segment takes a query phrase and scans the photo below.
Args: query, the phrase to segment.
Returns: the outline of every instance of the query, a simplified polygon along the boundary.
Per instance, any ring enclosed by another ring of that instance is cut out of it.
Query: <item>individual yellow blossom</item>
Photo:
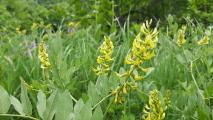
[[[50,23],[45,26],[46,29],[51,29],[52,28],[52,24]]]
[[[97,61],[98,65],[96,69],[94,69],[94,72],[98,75],[102,73],[108,73],[108,72],[110,69],[110,62],[113,60],[111,56],[112,56],[113,48],[114,48],[113,43],[110,39],[109,37],[104,37],[104,41],[100,47],[99,51],[100,53],[101,54],[97,57]]]
[[[22,30],[21,32],[24,36],[27,32],[27,30]]]
[[[200,45],[205,45],[209,44],[209,38],[206,34],[202,39],[197,42],[199,46]]]
[[[186,26],[182,26],[182,27],[179,31],[178,37],[176,43],[179,47],[181,47],[186,43],[185,34],[186,30]]]
[[[37,23],[33,23],[31,27],[31,30],[33,30],[37,29],[38,25]]]
[[[69,22],[68,25],[68,27],[72,27],[76,24],[73,22]]]
[[[143,116],[144,120],[164,120],[166,112],[165,114],[165,112],[169,103],[168,104],[169,98],[168,96],[163,99],[166,101],[161,102],[161,100],[159,98],[159,92],[156,90],[154,90],[150,92],[149,101],[147,105],[145,105],[144,110],[143,109],[144,114]]]
[[[41,68],[46,69],[50,69],[51,67],[51,66],[48,56],[46,49],[45,42],[43,41],[41,41],[39,45],[39,57],[41,64]]]
[[[72,22],[72,21],[68,23],[67,26],[70,27],[76,27],[81,23],[77,22]]]
[[[27,30],[23,29],[22,30],[20,26],[19,25],[16,29],[16,32],[19,34],[25,35],[27,32]]]

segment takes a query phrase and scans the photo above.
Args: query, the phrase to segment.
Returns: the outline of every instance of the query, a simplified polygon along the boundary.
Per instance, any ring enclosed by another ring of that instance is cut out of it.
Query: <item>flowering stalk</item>
[[[186,27],[187,26],[182,26],[182,27],[179,31],[178,37],[176,43],[179,47],[183,47],[181,46],[185,45],[186,41],[185,37]]]
[[[209,43],[209,38],[206,34],[202,39],[197,42],[199,46],[200,45],[208,45]]]
[[[133,89],[137,88],[137,84],[134,82],[136,81],[144,79],[144,76],[139,76],[137,73],[140,71],[146,73],[152,70],[152,67],[146,68],[145,68],[141,66],[145,63],[144,62],[151,60],[155,55],[154,49],[156,48],[158,39],[157,35],[158,33],[156,28],[151,30],[150,25],[152,21],[146,21],[142,26],[141,28],[141,33],[139,33],[134,39],[132,47],[125,60],[125,64],[130,65],[130,69],[126,72],[123,74],[117,74],[118,76],[122,78],[123,76],[125,79],[125,81],[119,86],[114,90],[112,92],[114,96],[115,94],[115,103],[122,103],[124,102],[124,98],[123,96],[128,93],[131,89]],[[135,81],[128,82],[129,78],[133,78]],[[141,39],[141,34],[142,33],[144,36],[144,40]]]
[[[101,54],[97,57],[97,61],[98,65],[94,70],[94,73],[95,71],[96,75],[99,75],[103,73],[108,73],[110,70],[110,64],[112,60],[113,60],[111,56],[112,56],[114,45],[113,47],[113,42],[111,41],[109,37],[104,37],[104,41],[100,47],[99,51],[100,53]]]
[[[46,50],[46,46],[44,41],[41,41],[39,45],[39,56],[38,56],[40,60],[41,64],[41,67],[45,73],[45,75],[49,80],[49,73],[51,66],[49,59],[48,54]]]
[[[162,102],[160,101],[159,96],[159,91],[155,90],[154,90],[150,92],[149,101],[147,105],[145,105],[145,107],[143,111],[145,113],[143,117],[144,119],[145,120],[164,120],[165,116],[165,112],[167,108],[167,107],[170,102],[169,96],[170,96],[169,92],[166,93],[168,94],[164,97],[164,101]]]

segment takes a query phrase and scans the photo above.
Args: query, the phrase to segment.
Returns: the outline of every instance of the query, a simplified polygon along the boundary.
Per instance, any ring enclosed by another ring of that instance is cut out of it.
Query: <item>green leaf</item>
[[[6,90],[1,86],[0,87],[0,113],[4,114],[7,113],[10,107],[10,98]]]
[[[178,61],[182,64],[183,64],[187,63],[186,59],[180,54],[177,54],[176,57]]]
[[[85,105],[82,99],[80,99],[76,104],[74,108],[74,120],[90,120],[90,119],[92,116],[92,112],[91,101],[90,100],[86,102],[86,103]]]
[[[56,109],[55,111],[54,107],[56,103],[56,99],[57,91],[54,91],[50,96],[47,101],[47,104],[46,109],[44,113],[44,120],[52,120],[56,112]]]
[[[106,96],[109,92],[110,86],[109,85],[109,81],[106,75],[100,75],[97,80],[96,84],[96,88],[97,88],[99,93],[102,97]]]
[[[25,114],[30,116],[31,114],[32,116],[32,105],[29,99],[28,95],[27,90],[23,82],[21,84],[21,99],[23,111]]]
[[[87,102],[83,107],[80,112],[80,120],[90,120],[92,116],[92,110],[91,103],[92,102],[88,101]]]
[[[88,88],[88,94],[89,98],[92,102],[92,107],[94,105],[99,101],[100,97],[98,93],[95,85],[91,82],[90,81]]]
[[[37,97],[38,101],[37,106],[37,110],[39,115],[43,120],[44,117],[43,116],[46,109],[46,98],[45,94],[41,91],[39,91]]]
[[[149,69],[145,76],[143,77],[148,77],[155,69],[156,68],[153,67],[149,68]]]
[[[23,113],[23,109],[22,105],[18,99],[13,96],[10,96],[10,99],[11,103],[14,107],[17,112],[22,115],[25,115],[24,111]]]
[[[80,112],[84,105],[84,103],[82,99],[81,99],[79,100],[78,100],[74,107],[74,120],[79,120],[77,119],[81,120],[79,119],[80,115]]]
[[[69,92],[69,91],[66,90],[65,92],[61,92],[58,94],[56,99],[57,99],[55,106],[56,107],[55,110],[56,108],[55,120],[70,120],[72,116],[71,115],[72,111],[73,113],[73,103],[72,98]]]
[[[92,116],[91,120],[103,120],[103,113],[100,106],[97,106],[97,107],[94,112]]]

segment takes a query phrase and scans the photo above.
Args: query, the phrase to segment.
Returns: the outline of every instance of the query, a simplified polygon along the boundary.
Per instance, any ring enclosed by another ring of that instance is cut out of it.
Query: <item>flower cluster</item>
[[[100,53],[101,54],[97,57],[97,61],[98,65],[96,69],[94,69],[94,72],[98,75],[100,75],[102,73],[108,73],[110,69],[110,64],[112,60],[113,60],[111,56],[113,52],[113,47],[114,49],[113,43],[110,39],[109,37],[104,37],[104,41],[100,47],[99,51]]]
[[[182,27],[179,31],[178,37],[176,43],[179,47],[181,47],[186,43],[185,34],[186,30],[186,26],[182,26]]]
[[[27,30],[23,29],[22,31],[20,26],[16,28],[16,32],[19,34],[25,35],[27,32]]]
[[[31,27],[31,30],[36,30],[38,28],[38,24],[37,23],[33,23]]]
[[[149,100],[148,105],[145,105],[145,107],[143,111],[144,111],[145,115],[143,116],[144,120],[163,120],[165,117],[165,112],[169,103],[170,103],[169,96],[168,92],[165,98],[164,96],[164,101],[162,102],[160,101],[159,96],[159,92],[156,90],[154,90],[150,92]]]
[[[138,34],[133,42],[133,45],[131,50],[127,55],[125,62],[126,64],[131,65],[131,69],[132,68],[135,70],[142,70],[143,72],[147,72],[151,69],[149,68],[144,68],[140,66],[144,63],[144,62],[149,60],[153,58],[155,56],[155,52],[154,49],[156,48],[158,39],[157,35],[158,33],[156,27],[153,31],[150,27],[151,21],[149,23],[147,20],[145,24],[144,22],[141,28],[141,33]],[[133,72],[130,72],[131,70],[128,72],[132,74],[129,75],[135,80],[140,80],[144,78],[145,77],[140,76],[136,76]],[[144,40],[141,39],[141,34],[142,32],[144,36]]]
[[[205,45],[209,44],[209,38],[206,34],[202,39],[197,42],[199,46],[200,45]]]
[[[44,41],[41,41],[39,45],[39,58],[41,62],[41,68],[46,69],[50,69],[51,67],[51,66],[48,56],[46,49],[46,46]]]
[[[122,84],[121,86],[125,86],[128,82],[129,81],[131,81],[132,80],[128,78],[131,78],[135,80],[135,81],[130,82],[133,83],[136,81],[141,80],[145,78],[145,76],[138,75],[139,71],[141,71],[145,73],[145,74],[151,71],[154,68],[150,67],[146,68],[142,67],[143,63],[151,59],[155,56],[155,52],[154,49],[156,48],[158,39],[157,35],[158,35],[157,29],[152,29],[150,28],[151,24],[152,21],[146,21],[141,27],[141,31],[136,37],[133,42],[133,45],[125,60],[125,64],[130,65],[129,70],[123,74],[116,74],[121,78],[125,78],[125,80]],[[117,94],[114,94],[115,96],[115,102],[118,103],[122,103],[118,100],[116,99],[121,98],[122,98],[121,96],[119,97],[117,96],[122,95],[122,96],[126,94],[120,94],[121,93],[126,93],[121,90],[119,90],[123,87],[120,87],[120,86],[111,92],[113,93],[113,91],[117,91]],[[130,89],[135,87],[135,85],[131,85],[134,86],[134,87],[129,87]],[[142,35],[144,38],[144,40],[141,39]]]
[[[137,88],[137,85],[135,83],[125,82],[123,85],[119,86],[117,86],[117,88],[113,90],[112,91],[112,95],[116,96],[115,97],[114,102],[116,103],[120,103],[120,104],[124,102],[125,100],[124,95],[127,94],[128,94],[128,92]]]

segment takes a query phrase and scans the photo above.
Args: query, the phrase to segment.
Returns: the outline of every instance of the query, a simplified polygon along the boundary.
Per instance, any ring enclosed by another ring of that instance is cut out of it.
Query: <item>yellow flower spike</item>
[[[101,74],[102,73],[108,73],[109,70],[110,72],[110,62],[113,60],[111,56],[113,51],[113,49],[114,47],[112,42],[109,37],[104,37],[104,41],[100,47],[99,51],[100,53],[100,54],[97,58],[97,62],[98,66],[95,70],[94,68],[94,72],[98,73],[97,75]]]
[[[176,43],[179,47],[182,47],[186,42],[185,36],[186,26],[182,26],[182,27],[179,31],[178,37]]]
[[[132,84],[137,82],[134,81],[144,80],[144,76],[140,76],[134,73],[139,73],[138,69],[139,70],[140,70],[143,72],[149,72],[149,69],[142,69],[142,71],[140,68],[143,64],[145,62],[149,60],[155,56],[155,52],[154,49],[155,49],[157,45],[158,39],[157,34],[158,36],[157,28],[152,29],[150,28],[151,24],[152,21],[146,21],[141,27],[141,32],[138,34],[136,36],[132,44],[132,47],[130,51],[128,52],[124,62],[125,64],[129,65],[129,68],[126,73],[122,74],[115,73],[119,76],[118,77],[124,78],[124,82],[122,84],[121,82],[122,89],[116,92],[119,92],[115,98],[115,99],[117,103],[121,103],[124,102],[124,95],[127,94],[128,94],[128,92],[132,90],[137,89],[137,85]],[[104,53],[104,49],[100,52]],[[129,83],[127,82],[132,81]],[[144,37],[144,39],[141,38]],[[132,79],[128,79],[131,78],[133,78]]]
[[[200,45],[208,45],[209,43],[209,38],[206,34],[202,39],[197,42],[199,46]]]
[[[165,112],[166,108],[167,105],[163,105],[159,98],[159,92],[156,90],[154,90],[150,92],[149,101],[147,105],[145,105],[143,112],[144,110],[144,117],[143,115],[144,120],[164,120],[165,116]]]
[[[51,67],[51,65],[49,61],[48,55],[46,49],[46,47],[44,41],[41,41],[40,45],[39,43],[39,57],[41,64],[41,68],[46,69],[52,68]]]

